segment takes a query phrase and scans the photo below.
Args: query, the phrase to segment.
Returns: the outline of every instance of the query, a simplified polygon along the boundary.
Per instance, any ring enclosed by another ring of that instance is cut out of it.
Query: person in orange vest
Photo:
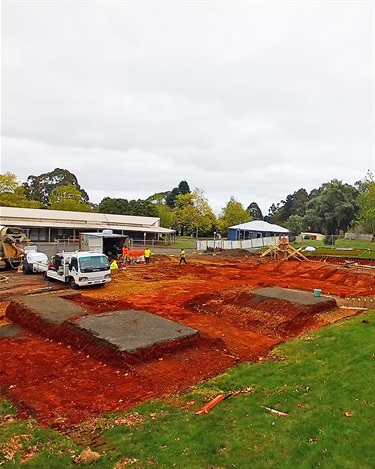
[[[129,262],[129,250],[127,246],[125,244],[122,248],[122,252],[123,262],[124,265]]]
[[[149,264],[150,260],[151,252],[151,250],[147,247],[144,252],[144,256],[146,264]]]

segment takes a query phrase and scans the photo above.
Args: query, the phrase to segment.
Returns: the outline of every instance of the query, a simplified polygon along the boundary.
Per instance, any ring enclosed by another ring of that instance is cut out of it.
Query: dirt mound
[[[256,256],[259,255],[255,253],[245,249],[236,248],[238,249],[233,249],[225,250],[218,252],[215,254],[221,257],[245,257],[243,258]]]

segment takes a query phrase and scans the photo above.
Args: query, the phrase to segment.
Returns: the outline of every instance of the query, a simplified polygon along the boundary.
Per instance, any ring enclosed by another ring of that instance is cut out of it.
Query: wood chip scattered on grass
[[[237,396],[241,394],[250,393],[254,392],[254,388],[252,387],[245,387],[241,390],[237,391],[231,391],[227,394],[225,395],[221,394],[217,396],[206,404],[199,410],[194,414],[198,415],[205,414],[209,412],[216,405],[223,400],[228,399],[226,398]]]
[[[288,414],[265,406],[260,406],[263,408],[267,410],[272,414],[280,416],[288,416]]]
[[[74,458],[73,462],[76,464],[81,464],[86,465],[84,464],[89,464],[96,461],[100,458],[100,454],[91,450],[90,448],[86,448],[78,457]]]

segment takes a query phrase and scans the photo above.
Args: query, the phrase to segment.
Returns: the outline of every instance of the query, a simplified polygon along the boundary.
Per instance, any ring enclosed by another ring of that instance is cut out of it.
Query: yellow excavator
[[[22,229],[16,227],[12,227],[0,226],[0,269],[4,269],[8,266],[16,270],[20,266],[24,256],[24,246],[30,241]]]

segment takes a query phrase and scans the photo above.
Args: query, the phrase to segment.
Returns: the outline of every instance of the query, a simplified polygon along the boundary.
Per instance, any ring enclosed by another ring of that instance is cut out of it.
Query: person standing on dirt
[[[187,264],[186,259],[186,254],[184,249],[181,249],[180,256],[179,264],[181,264],[183,261],[186,265]]]
[[[146,264],[149,264],[150,262],[151,250],[147,247],[144,252],[144,256]]]
[[[110,269],[111,271],[116,270],[118,270],[118,266],[117,261],[116,259],[113,259],[110,265]]]
[[[129,262],[129,250],[127,246],[125,244],[122,248],[122,254],[123,260],[123,264],[125,264]]]

